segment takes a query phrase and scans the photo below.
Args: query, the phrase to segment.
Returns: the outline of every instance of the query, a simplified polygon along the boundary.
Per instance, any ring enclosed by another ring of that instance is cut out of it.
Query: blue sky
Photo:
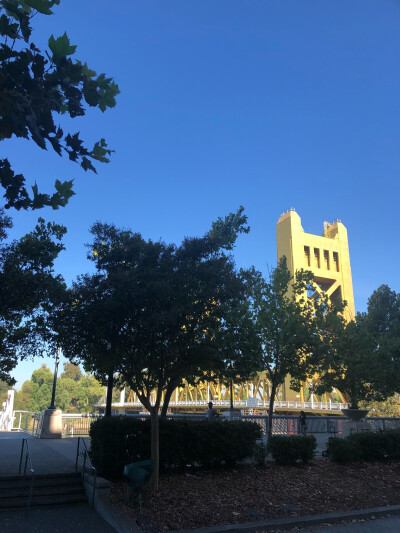
[[[300,215],[306,232],[321,234],[324,220],[340,218],[348,230],[356,309],[363,312],[371,292],[384,282],[400,293],[398,220],[400,183],[400,5],[397,0],[178,0],[115,1],[63,0],[52,17],[38,16],[33,19],[34,41],[44,47],[51,32],[57,37],[66,31],[72,43],[78,45],[75,56],[97,71],[113,76],[121,89],[116,108],[103,114],[90,109],[86,116],[69,122],[71,131],[79,131],[90,146],[102,136],[115,151],[109,165],[98,165],[98,176],[81,171],[79,167],[49,151],[44,152],[30,142],[12,139],[1,144],[2,153],[9,158],[15,169],[38,181],[42,189],[50,189],[55,179],[74,179],[76,195],[64,210],[35,213],[15,213],[13,238],[30,230],[39,215],[67,225],[66,249],[55,266],[69,283],[79,274],[91,270],[83,244],[89,241],[88,227],[98,219],[141,232],[144,237],[178,243],[185,236],[204,235],[213,220],[244,205],[251,228],[251,234],[241,237],[234,253],[238,266],[254,265],[265,273],[276,264],[275,226],[281,212],[292,205]],[[42,361],[20,364],[14,374],[21,384]]]

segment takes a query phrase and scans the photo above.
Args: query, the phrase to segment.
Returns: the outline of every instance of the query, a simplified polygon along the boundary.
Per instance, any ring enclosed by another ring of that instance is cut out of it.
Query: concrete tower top
[[[348,240],[346,227],[338,220],[331,223],[325,222],[322,236],[304,232],[300,217],[293,207],[282,213],[277,223],[277,250],[278,260],[285,255],[289,269],[293,275],[301,268],[311,270],[314,275],[320,291],[325,293],[333,300],[337,299],[346,300],[347,306],[344,313],[347,320],[351,320],[355,318],[354,298],[350,262]]]

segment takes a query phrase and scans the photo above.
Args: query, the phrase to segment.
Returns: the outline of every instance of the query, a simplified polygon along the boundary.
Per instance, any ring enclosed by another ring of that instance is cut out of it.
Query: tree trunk
[[[172,384],[167,387],[167,388],[165,392],[164,400],[161,412],[161,417],[165,419],[167,412],[169,404],[172,394],[176,388],[176,386]]]
[[[107,388],[106,407],[105,416],[111,416],[112,401],[112,397],[114,378],[112,370],[108,376],[107,384]]]
[[[159,424],[158,407],[153,406],[150,411],[151,419],[151,458],[154,462],[154,470],[150,482],[150,487],[152,491],[157,491],[159,483]]]
[[[268,424],[268,437],[269,439],[272,435],[273,415],[274,404],[277,387],[278,386],[274,383],[271,384],[270,399],[269,403]]]

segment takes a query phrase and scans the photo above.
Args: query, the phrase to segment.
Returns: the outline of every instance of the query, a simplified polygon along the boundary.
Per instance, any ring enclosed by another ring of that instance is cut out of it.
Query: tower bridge
[[[300,217],[293,207],[281,214],[276,226],[277,244],[277,259],[286,256],[288,268],[293,277],[298,269],[312,270],[316,283],[316,292],[327,295],[332,301],[337,299],[348,302],[343,314],[347,321],[355,319],[355,310],[347,230],[339,219],[332,222],[324,222],[322,236],[304,232]],[[220,407],[230,405],[230,390],[223,383],[199,382],[195,385],[187,384],[176,389],[171,398],[170,407],[174,412],[204,410],[209,401]],[[290,375],[276,394],[276,410],[307,409],[325,411],[340,410],[345,401],[338,390],[332,395],[315,396],[309,393],[308,384],[304,383],[299,393],[290,389]],[[233,406],[239,409],[254,408],[265,411],[269,406],[270,385],[265,373],[260,373],[251,381],[233,385]],[[125,398],[113,405],[116,411],[136,411],[142,407],[132,390],[125,403]],[[314,299],[316,293],[307,296]]]

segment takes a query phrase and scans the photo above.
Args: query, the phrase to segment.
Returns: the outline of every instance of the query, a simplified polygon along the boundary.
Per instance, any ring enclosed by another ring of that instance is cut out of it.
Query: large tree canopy
[[[359,401],[380,401],[385,400],[396,392],[400,392],[400,386],[398,377],[400,372],[400,296],[393,291],[386,285],[382,285],[373,293],[369,299],[366,313],[358,313],[355,321],[347,323],[339,316],[329,324],[324,337],[326,348],[324,355],[319,361],[315,369],[320,377],[315,386],[318,393],[332,390],[333,387],[340,391],[352,408],[359,408]]]
[[[307,291],[313,288],[314,278],[310,271],[299,270],[293,277],[287,267],[287,261],[285,256],[279,260],[278,265],[270,274],[269,279],[264,279],[258,272],[253,272],[253,294],[252,301],[254,318],[259,337],[261,354],[261,369],[266,372],[271,385],[270,398],[268,435],[272,434],[272,416],[275,398],[278,389],[289,375],[291,379],[291,387],[295,390],[299,390],[301,384],[311,372],[313,360],[317,357],[322,347],[321,338],[322,327],[326,319],[333,313],[336,317],[336,311],[328,305],[328,301],[322,298],[308,299]]]
[[[244,286],[235,270],[233,260],[227,252],[232,249],[239,233],[248,231],[247,220],[241,207],[238,212],[216,221],[209,232],[203,238],[185,238],[180,246],[143,239],[141,235],[106,224],[96,223],[92,229],[94,239],[90,247],[90,256],[95,263],[99,274],[81,277],[73,286],[70,301],[59,316],[58,328],[64,352],[69,357],[77,356],[88,370],[93,370],[104,379],[114,373],[135,392],[152,417],[152,456],[156,462],[155,487],[158,482],[158,416],[163,394],[167,397],[185,378],[209,369],[221,355],[216,347],[215,334],[222,322],[225,305],[236,297],[241,297]]]
[[[92,161],[107,162],[110,152],[104,139],[100,139],[92,148],[85,147],[78,133],[65,132],[54,120],[65,114],[72,118],[85,115],[85,105],[98,108],[102,111],[115,106],[115,97],[119,92],[118,86],[104,74],[98,75],[82,61],[71,59],[77,47],[71,44],[66,33],[56,39],[52,34],[48,41],[48,50],[42,51],[32,41],[31,19],[38,14],[51,15],[53,6],[61,0],[0,0],[0,98],[0,141],[14,136],[34,141],[39,147],[46,150],[50,147],[59,155],[66,154],[71,161],[78,162],[83,169],[95,171]],[[47,206],[57,209],[66,204],[73,193],[72,180],[55,182],[55,192],[48,194],[41,193],[35,183],[30,194],[24,176],[13,171],[7,158],[0,159],[0,184],[5,190],[5,208],[36,209]]]
[[[115,105],[115,97],[119,91],[114,81],[103,74],[98,75],[84,63],[72,58],[77,47],[71,45],[66,33],[59,37],[50,36],[47,50],[41,50],[32,42],[32,17],[52,14],[52,8],[61,0],[0,0],[0,141],[15,137],[30,140],[42,149],[52,148],[59,156],[66,154],[70,160],[79,163],[83,169],[95,171],[92,161],[107,162],[111,152],[102,138],[91,148],[86,148],[78,133],[64,131],[59,124],[63,116],[73,118],[85,115],[87,106],[96,107],[103,111]],[[60,300],[63,289],[62,279],[53,272],[54,260],[63,247],[60,241],[65,228],[39,220],[37,228],[18,242],[6,243],[7,231],[11,226],[11,220],[0,206],[0,378],[12,382],[10,372],[17,363],[18,359],[43,353],[48,336],[47,317]],[[51,194],[40,192],[35,181],[30,192],[24,176],[14,172],[8,159],[3,157],[0,161],[0,185],[4,190],[4,208],[37,209],[47,206],[57,209],[67,203],[72,194],[72,181],[55,180],[55,190]]]
[[[48,320],[57,305],[63,300],[65,289],[62,277],[55,275],[53,269],[54,261],[58,254],[64,247],[61,240],[66,230],[61,226],[50,223],[46,223],[40,218],[38,224],[34,230],[17,241],[6,243],[6,228],[11,226],[11,220],[0,211],[0,338],[0,379],[13,383],[10,372],[16,365],[19,359],[41,355],[51,341]]]

